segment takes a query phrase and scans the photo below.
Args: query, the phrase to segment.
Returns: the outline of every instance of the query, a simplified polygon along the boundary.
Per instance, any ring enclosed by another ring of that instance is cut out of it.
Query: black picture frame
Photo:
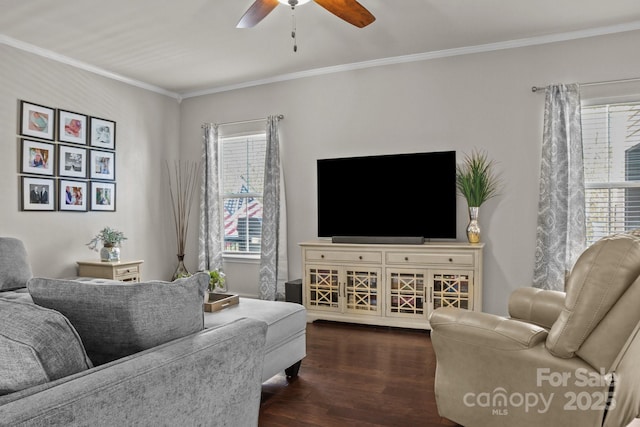
[[[88,171],[88,150],[82,147],[59,144],[58,147],[58,176],[61,177],[81,179],[87,179]]]
[[[56,198],[56,185],[54,178],[33,177],[27,176],[22,176],[20,181],[21,199],[21,211],[56,211],[56,206],[55,202]]]
[[[91,188],[90,195],[90,211],[116,212],[116,183],[114,182],[90,181]]]
[[[82,145],[86,145],[89,133],[88,128],[88,116],[83,114],[78,113],[61,109],[57,109],[57,129],[58,141],[66,143],[70,143]]]
[[[88,209],[88,199],[89,195],[88,190],[88,182],[84,181],[67,179],[58,179],[58,210],[63,211],[86,212]]]
[[[56,109],[22,100],[20,102],[20,134],[24,136],[54,141],[55,137]]]
[[[89,178],[104,181],[115,181],[116,157],[116,153],[112,151],[96,150],[90,150],[89,159],[88,158],[89,164],[88,168],[89,170]]]
[[[116,136],[116,123],[117,122],[92,116],[90,119],[90,131],[89,136],[90,146],[102,149],[115,150]]]
[[[56,145],[52,143],[27,139],[21,139],[20,150],[21,154],[20,165],[20,172],[26,174],[55,176],[56,152]]]

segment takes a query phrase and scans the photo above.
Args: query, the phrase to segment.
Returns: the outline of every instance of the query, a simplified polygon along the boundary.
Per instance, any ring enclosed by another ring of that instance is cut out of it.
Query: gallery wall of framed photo
[[[25,211],[65,211],[76,212],[99,211],[116,211],[116,121],[19,100],[19,157],[20,210]]]

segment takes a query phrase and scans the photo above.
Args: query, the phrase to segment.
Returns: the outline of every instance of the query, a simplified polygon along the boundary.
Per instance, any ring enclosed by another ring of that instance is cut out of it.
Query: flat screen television
[[[386,243],[395,238],[416,237],[427,239],[456,239],[456,162],[455,151],[445,151],[358,157],[323,159],[317,160],[317,185],[318,237],[339,237],[356,238],[375,238],[369,243],[377,243],[375,237],[384,238],[378,243]]]

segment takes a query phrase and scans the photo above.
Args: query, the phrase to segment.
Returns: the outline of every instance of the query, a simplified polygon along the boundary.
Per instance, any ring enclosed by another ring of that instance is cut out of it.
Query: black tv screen
[[[456,166],[455,151],[324,159],[317,160],[318,237],[350,236],[413,237],[456,239],[456,187],[455,182]]]

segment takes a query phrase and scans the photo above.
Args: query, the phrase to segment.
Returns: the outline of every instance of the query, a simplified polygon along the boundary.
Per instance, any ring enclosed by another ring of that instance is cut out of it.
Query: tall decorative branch
[[[167,160],[166,164],[169,180],[169,188],[175,229],[179,263],[178,268],[174,274],[174,279],[189,275],[183,263],[189,226],[189,221],[194,198],[198,187],[198,180],[200,176],[201,166],[201,162],[181,161],[176,160],[172,168]]]

